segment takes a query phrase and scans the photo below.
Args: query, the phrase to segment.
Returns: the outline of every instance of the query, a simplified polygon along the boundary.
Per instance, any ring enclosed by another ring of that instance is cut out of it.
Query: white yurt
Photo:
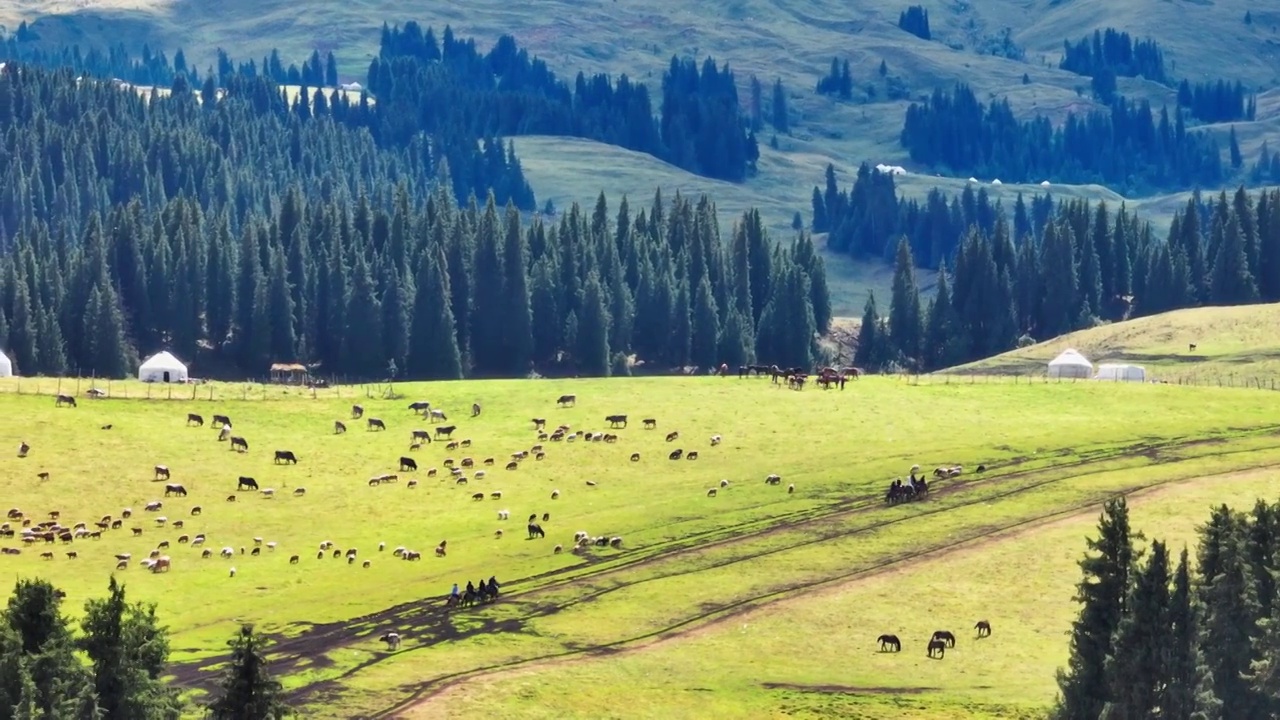
[[[1094,379],[1101,380],[1136,382],[1146,382],[1145,369],[1141,366],[1126,364],[1100,364]]]
[[[144,382],[186,383],[188,379],[188,368],[169,352],[163,351],[147,359],[139,368],[139,379]]]
[[[0,352],[0,377],[9,377],[13,376],[13,367],[10,358],[2,352]]]
[[[1093,366],[1091,362],[1075,349],[1069,348],[1052,360],[1048,366],[1048,377],[1053,378],[1089,378],[1093,376]]]

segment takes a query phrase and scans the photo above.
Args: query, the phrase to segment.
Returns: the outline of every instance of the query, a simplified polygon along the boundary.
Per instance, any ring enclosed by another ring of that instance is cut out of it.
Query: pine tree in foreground
[[[239,634],[227,643],[231,650],[231,658],[215,700],[208,705],[208,715],[213,720],[281,720],[291,713],[281,698],[281,684],[270,677],[266,669],[267,662],[262,650],[263,641],[250,624],[241,625]]]

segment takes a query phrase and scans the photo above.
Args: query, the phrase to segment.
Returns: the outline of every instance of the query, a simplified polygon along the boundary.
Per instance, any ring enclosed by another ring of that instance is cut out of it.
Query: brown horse
[[[880,643],[880,652],[899,652],[901,649],[901,643],[898,637],[892,634],[882,634],[876,641]]]
[[[937,659],[942,659],[945,655],[946,643],[940,640],[935,639],[928,642],[928,657],[933,658],[936,650],[937,655]]]
[[[975,629],[979,638],[988,637],[991,635],[991,624],[986,620],[979,620],[975,626]]]

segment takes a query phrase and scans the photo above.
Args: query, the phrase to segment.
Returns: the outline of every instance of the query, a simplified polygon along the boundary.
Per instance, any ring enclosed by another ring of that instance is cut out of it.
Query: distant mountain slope
[[[1280,304],[1227,307],[1203,307],[1176,311],[1079,331],[1045,342],[939,372],[949,374],[1044,376],[1049,361],[1068,348],[1076,348],[1094,363],[1121,362],[1144,365],[1153,379],[1207,383],[1242,384],[1262,379],[1265,384],[1280,380],[1280,335],[1275,331],[1280,325]]]

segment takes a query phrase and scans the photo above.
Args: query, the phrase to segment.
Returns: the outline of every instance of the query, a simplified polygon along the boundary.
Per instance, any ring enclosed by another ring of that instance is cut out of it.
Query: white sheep
[[[230,569],[230,577],[234,577],[236,574],[236,569],[233,565]]]
[[[275,488],[267,488],[260,491],[264,497],[269,499],[274,497],[275,492]]]
[[[266,547],[267,546],[269,550],[274,551],[275,550],[277,546],[277,542],[273,541],[266,543]]]
[[[378,546],[379,553],[385,550],[385,547],[386,543],[384,542],[380,542]]]
[[[723,488],[727,488],[729,484],[729,480],[727,479],[722,479],[720,482],[720,487]]]
[[[794,493],[795,489],[795,485],[791,483],[788,487],[788,492],[789,494]]]
[[[225,558],[231,558],[234,554],[234,549],[230,547],[224,547],[221,551],[221,556]]]
[[[498,520],[509,520],[509,510],[505,509],[498,511]]]
[[[722,441],[721,435],[717,434],[710,437],[710,443],[713,447],[719,445]]]

